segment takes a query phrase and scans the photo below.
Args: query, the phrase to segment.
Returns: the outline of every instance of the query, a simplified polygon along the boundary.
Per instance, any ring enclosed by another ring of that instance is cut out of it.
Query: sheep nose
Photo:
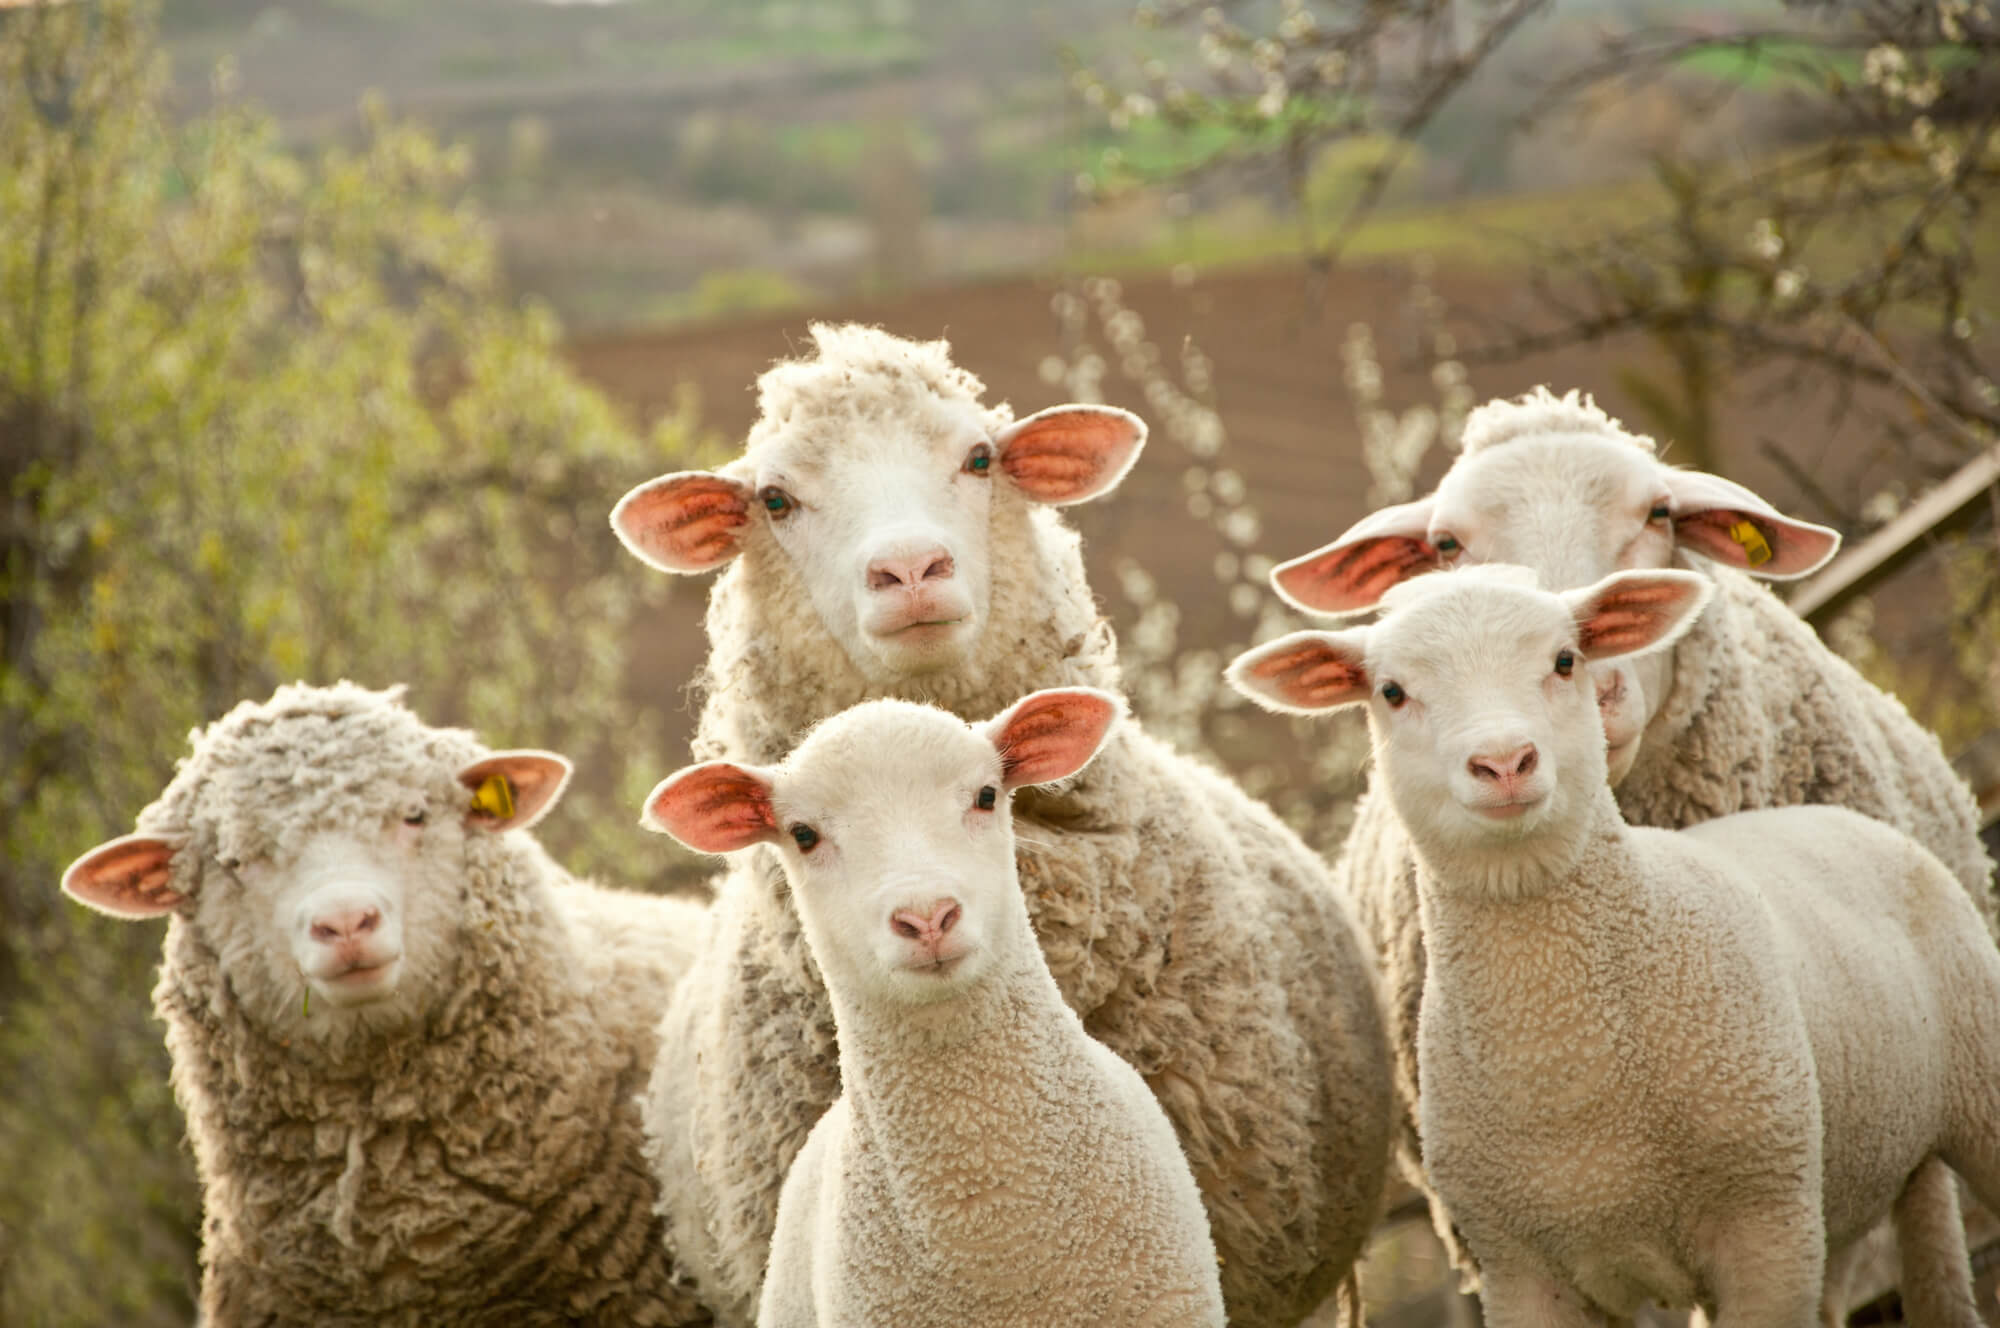
[[[1468,769],[1474,778],[1501,783],[1531,773],[1537,764],[1537,750],[1531,742],[1505,755],[1477,755],[1468,760]]]
[[[310,934],[315,941],[329,944],[358,938],[376,930],[381,921],[380,910],[372,907],[351,909],[338,912],[322,914],[313,919],[310,926]]]
[[[885,591],[900,588],[914,588],[927,581],[950,579],[955,571],[955,561],[943,547],[935,545],[914,551],[898,551],[871,560],[867,568],[867,584],[872,591]]]
[[[961,907],[955,899],[946,898],[935,902],[927,916],[910,909],[897,910],[891,917],[891,928],[900,937],[935,947],[961,918]]]

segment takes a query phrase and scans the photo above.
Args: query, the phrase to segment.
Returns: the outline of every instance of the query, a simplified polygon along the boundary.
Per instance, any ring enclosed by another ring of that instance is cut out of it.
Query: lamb
[[[1120,689],[1114,639],[1086,583],[1076,535],[1053,509],[1108,493],[1134,461],[1146,432],[1136,416],[1100,406],[1060,406],[1015,421],[938,342],[913,343],[867,327],[814,327],[817,358],[778,364],[760,380],[762,413],[743,456],[716,471],[663,476],[627,494],[612,516],[620,537],[650,565],[685,574],[729,564],[711,593],[697,758],[775,765],[811,725],[871,697],[923,700],[976,720],[1041,687]],[[1125,723],[1085,771],[1058,789],[1025,788],[1015,800],[1018,874],[1049,971],[1087,1030],[1142,1074],[1175,1126],[1207,1206],[1232,1324],[1296,1324],[1346,1276],[1377,1215],[1388,1158],[1391,1076],[1368,956],[1320,858],[1235,783]],[[841,1088],[833,1009],[790,899],[775,849],[741,855],[717,892],[714,940],[670,1003],[647,1118],[671,1241],[683,1272],[724,1324],[751,1321],[786,1169]]]
[[[1070,777],[1094,756],[1124,707],[1101,690],[1037,691],[982,725],[900,699],[867,702],[824,722],[776,769],[711,761],[664,780],[648,798],[646,822],[700,852],[725,853],[759,844],[775,845],[812,954],[834,1005],[843,1092],[811,1131],[784,1180],[757,1320],[763,1328],[1014,1328],[1018,1325],[1223,1325],[1216,1255],[1199,1193],[1169,1120],[1136,1070],[1090,1037],[1064,1000],[1037,947],[1017,878],[1008,798],[1018,789]]]
[[[192,738],[192,752],[131,834],[100,845],[70,866],[61,885],[74,899],[120,919],[170,916],[155,999],[204,1192],[202,1316],[207,1324],[688,1324],[709,1322],[705,1310],[673,1285],[635,1098],[651,1070],[666,993],[699,946],[707,909],[688,901],[623,895],[571,879],[524,832],[556,803],[571,767],[547,751],[487,751],[469,731],[428,727],[390,689],[283,686],[266,703],[245,702]]]
[[[1449,564],[1504,562],[1530,566],[1550,589],[1580,588],[1619,568],[1689,567],[1713,577],[1718,594],[1674,647],[1597,670],[1611,777],[1622,812],[1635,825],[1680,828],[1739,811],[1802,804],[1842,805],[1902,829],[1947,863],[1990,926],[1994,925],[1993,864],[1979,840],[1976,802],[1931,735],[1914,723],[1900,702],[1867,682],[1751,576],[1784,579],[1809,574],[1837,549],[1836,532],[1786,517],[1748,489],[1714,476],[1670,468],[1655,457],[1653,440],[1629,433],[1588,399],[1539,389],[1517,401],[1492,401],[1467,419],[1462,452],[1432,495],[1367,516],[1331,544],[1273,570],[1280,596],[1309,611],[1340,614],[1371,609],[1390,586]],[[1403,1116],[1398,1150],[1407,1176],[1424,1185],[1415,1127],[1417,1018],[1426,967],[1411,853],[1404,829],[1378,789],[1359,801],[1355,825],[1334,869],[1343,894],[1354,902],[1382,963]]]
[[[1431,1175],[1481,1266],[1485,1312],[1493,1325],[1584,1325],[1636,1312],[1643,1300],[1701,1307],[1720,1328],[1817,1325],[1828,1264],[1893,1210],[1903,1246],[1905,1304],[1914,1323],[1977,1326],[1962,1231],[1955,1221],[1931,1222],[1949,1165],[1988,1206],[2000,1200],[2000,955],[1961,884],[1935,856],[1897,830],[1843,808],[1802,806],[1726,815],[1680,831],[1627,826],[1610,789],[1595,692],[1601,667],[1670,644],[1716,591],[1707,577],[1681,570],[1623,572],[1562,596],[1534,588],[1534,573],[1496,565],[1416,582],[1391,594],[1383,621],[1347,631],[1294,633],[1245,654],[1228,671],[1233,684],[1271,708],[1309,713],[1365,703],[1382,788],[1411,837],[1430,965],[1419,1029],[1422,1145]]]

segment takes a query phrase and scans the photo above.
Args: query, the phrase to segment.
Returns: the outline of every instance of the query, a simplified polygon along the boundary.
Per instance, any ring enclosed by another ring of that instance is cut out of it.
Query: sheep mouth
[[[310,976],[310,981],[316,992],[335,1004],[344,1006],[364,1004],[387,998],[394,993],[402,964],[402,956],[395,955],[373,962],[357,962],[335,972]]]
[[[1543,805],[1547,795],[1534,792],[1503,800],[1466,804],[1470,810],[1484,819],[1499,822],[1516,820]]]

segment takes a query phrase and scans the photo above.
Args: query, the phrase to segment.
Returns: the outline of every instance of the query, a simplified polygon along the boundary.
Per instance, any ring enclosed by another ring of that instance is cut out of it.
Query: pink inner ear
[[[490,775],[499,774],[511,784],[514,813],[502,820],[482,811],[472,811],[471,821],[495,830],[527,827],[533,824],[552,807],[570,775],[569,762],[551,753],[528,751],[498,753],[467,766],[458,773],[458,779],[465,788],[476,792]]]
[[[1274,584],[1298,606],[1321,613],[1345,613],[1371,608],[1395,585],[1438,567],[1438,550],[1422,539],[1405,536],[1383,536],[1330,547],[1279,566],[1271,573]]]
[[[649,814],[676,839],[696,851],[711,853],[727,853],[776,838],[776,825],[768,784],[748,772],[728,763],[713,763],[695,767],[669,778],[656,788],[646,804]]]
[[[1356,699],[1370,688],[1361,662],[1337,651],[1323,641],[1307,638],[1289,646],[1280,645],[1250,662],[1245,672],[1265,683],[1270,691],[1286,703],[1301,709],[1327,709]]]
[[[1071,504],[1095,497],[1114,486],[1130,466],[1144,440],[1144,429],[1135,418],[1120,411],[1077,407],[1044,411],[1017,424],[1004,442],[1000,466],[1031,499],[1055,505]]]
[[[1621,655],[1642,649],[1651,644],[1678,621],[1677,611],[1689,592],[1685,585],[1655,583],[1618,588],[1599,596],[1592,604],[1589,617],[1579,625],[1579,645],[1585,654]]]
[[[178,846],[171,841],[151,836],[131,835],[103,844],[75,862],[65,873],[61,888],[77,900],[110,915],[131,920],[170,914],[186,897],[169,886],[172,858]]]
[[[1028,697],[1005,716],[1004,726],[992,741],[1001,758],[1003,783],[1010,789],[1065,778],[1083,768],[1097,752],[1111,723],[1116,719],[1117,707],[1104,697],[1074,692],[1051,692]]]
[[[647,561],[673,572],[701,572],[725,562],[737,552],[737,530],[749,521],[747,497],[743,487],[732,479],[706,472],[689,472],[656,479],[629,492],[612,512],[612,524],[626,544]]]
[[[1840,541],[1837,531],[1760,512],[1711,508],[1675,518],[1676,538],[1709,558],[1760,576],[1781,577],[1801,576],[1817,568],[1838,549]],[[1745,520],[1755,527],[1764,544],[1760,550],[1754,541],[1747,545],[1730,532]]]

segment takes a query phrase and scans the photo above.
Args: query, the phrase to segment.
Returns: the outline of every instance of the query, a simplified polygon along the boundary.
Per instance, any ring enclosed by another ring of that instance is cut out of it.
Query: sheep
[[[1989,1206],[2000,1200],[2000,953],[1952,871],[1911,837],[1845,808],[1801,806],[1736,813],[1676,831],[1627,826],[1607,782],[1606,744],[1595,701],[1603,665],[1669,645],[1716,591],[1706,576],[1679,570],[1623,572],[1561,595],[1535,588],[1533,572],[1497,565],[1414,582],[1391,593],[1381,622],[1344,631],[1295,633],[1248,652],[1229,667],[1230,682],[1270,708],[1306,714],[1365,703],[1382,790],[1411,836],[1430,964],[1418,1030],[1423,1156],[1480,1267],[1485,1311],[1494,1327],[1585,1325],[1635,1313],[1644,1300],[1701,1308],[1721,1328],[1802,1328],[1819,1323],[1828,1265],[1892,1211],[1904,1249],[1904,1295],[1914,1323],[1977,1326],[1962,1232],[1949,1211],[1948,1164]],[[1950,1284],[1919,1274],[1953,1268]]]
[[[1085,578],[1076,535],[1053,510],[1114,488],[1143,445],[1145,425],[1123,410],[1072,404],[1015,420],[939,342],[913,343],[867,327],[816,327],[816,358],[778,364],[764,375],[747,453],[716,471],[663,476],[628,493],[612,514],[620,538],[650,565],[683,574],[728,565],[711,593],[697,758],[775,765],[812,724],[866,699],[899,695],[976,720],[1038,688],[1084,686],[1119,693],[1115,641]],[[1321,861],[1265,807],[1224,777],[1126,723],[1082,775],[1058,789],[1025,789],[1015,801],[1018,872],[1049,971],[1087,1030],[1141,1073],[1174,1123],[1207,1206],[1232,1324],[1296,1324],[1347,1275],[1380,1208],[1392,1110],[1388,1059],[1367,952]],[[841,1088],[832,1008],[771,849],[740,856],[717,891],[713,941],[670,1003],[647,1118],[671,1241],[683,1273],[724,1324],[751,1321],[786,1169]]]
[[[1980,843],[1976,802],[1932,735],[1918,726],[1895,698],[1869,684],[1752,576],[1783,579],[1809,574],[1838,548],[1836,532],[1784,516],[1750,490],[1715,476],[1670,468],[1656,458],[1653,440],[1629,433],[1586,397],[1538,389],[1517,401],[1493,401],[1468,417],[1461,452],[1432,495],[1366,516],[1331,544],[1274,568],[1272,580],[1281,597],[1310,612],[1345,614],[1371,609],[1390,586],[1445,565],[1500,561],[1530,566],[1549,589],[1576,589],[1616,569],[1685,566],[1711,575],[1719,591],[1694,626],[1672,648],[1599,670],[1600,704],[1618,803],[1633,824],[1676,829],[1739,811],[1807,803],[1839,805],[1885,821],[1920,841],[1951,868],[1990,926],[1994,925],[1993,864]],[[1370,788],[1357,804],[1356,820],[1334,870],[1342,893],[1356,906],[1382,964],[1402,1112],[1398,1152],[1407,1177],[1424,1186],[1416,1131],[1416,1023],[1426,965],[1410,849],[1403,828],[1379,790]],[[1452,1244],[1447,1218],[1438,1214],[1439,1232]]]
[[[1017,1325],[1223,1325],[1216,1255],[1198,1190],[1170,1122],[1138,1072],[1091,1037],[1064,1000],[1037,947],[1017,878],[1007,799],[1018,789],[1069,777],[1091,760],[1124,707],[1102,690],[1037,691],[982,725],[900,699],[866,702],[822,723],[776,768],[710,761],[669,777],[649,795],[645,821],[701,853],[774,845],[834,1010],[843,1092],[813,1127],[784,1180],[757,1318],[760,1328],[1013,1328]]]
[[[191,738],[192,752],[131,834],[96,847],[69,867],[61,886],[74,899],[118,919],[170,918],[155,999],[204,1194],[202,1313],[207,1324],[698,1324],[708,1315],[673,1283],[635,1098],[650,1072],[665,994],[699,946],[707,910],[690,901],[623,895],[568,878],[525,832],[556,803],[571,767],[552,752],[486,750],[469,731],[428,727],[391,691],[342,684],[281,686],[266,703],[246,701]]]

